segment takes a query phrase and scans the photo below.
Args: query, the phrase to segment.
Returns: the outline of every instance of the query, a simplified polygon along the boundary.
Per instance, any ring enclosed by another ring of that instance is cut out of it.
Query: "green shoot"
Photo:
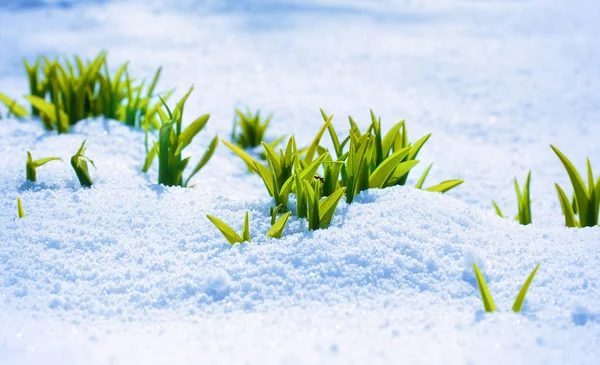
[[[520,290],[514,303],[512,309],[515,312],[519,312],[523,309],[522,308],[527,292],[540,265],[541,264],[537,264],[533,271],[529,276],[524,284]]]
[[[456,179],[444,181],[436,185],[424,189],[427,191],[444,193],[457,186],[465,182],[464,180]],[[426,178],[428,175],[433,165],[434,164],[430,164],[420,178],[415,186],[418,189],[422,189]]]
[[[518,208],[518,213],[514,220],[519,220],[519,223],[523,225],[527,225],[532,223],[530,192],[531,170],[527,176],[524,187],[522,192],[520,188],[518,182],[515,177],[514,181],[514,185],[516,192],[517,196]],[[504,217],[500,208],[495,201],[491,201],[494,207],[496,212],[500,217]]]
[[[17,202],[17,208],[18,218],[24,218],[25,216],[24,210],[22,204],[20,197],[18,197]]]
[[[486,283],[485,279],[476,265],[473,261],[473,266],[485,311],[488,312],[496,312],[496,307],[493,300]],[[529,288],[538,269],[540,265],[539,263],[533,271],[529,276],[524,284],[520,290],[514,302],[512,309],[515,312],[521,312],[525,298]]]
[[[283,233],[287,222],[291,214],[291,212],[287,212],[279,218],[276,222],[272,223],[272,226],[266,234],[268,237],[277,238],[281,238],[281,237]]]
[[[236,108],[235,111],[236,115],[233,126],[231,138],[237,145],[243,149],[258,147],[264,140],[265,133],[272,119],[272,115],[269,115],[263,122],[259,111],[253,114],[249,109],[244,113]],[[280,143],[282,139],[278,139]]]
[[[344,194],[347,188],[343,187],[339,188],[326,198],[322,199],[322,183],[318,180],[314,180],[310,182],[304,180],[300,182],[299,178],[297,181],[296,191],[298,204],[297,211],[298,216],[307,218],[309,230],[314,230],[327,228],[330,224],[337,206]]]
[[[29,116],[29,113],[21,106],[14,100],[2,93],[0,93],[0,102],[2,102],[8,109],[8,111],[7,118],[13,115],[17,118],[20,118]]]
[[[62,161],[62,159],[57,157],[49,157],[36,160],[33,160],[30,152],[27,150],[26,173],[26,179],[33,182],[36,182],[36,178],[37,176],[36,171],[37,167],[39,167],[51,161],[59,160]]]
[[[84,140],[76,154],[71,157],[71,164],[82,187],[92,187],[93,182],[90,176],[87,163],[89,161],[95,169],[94,162],[84,155],[85,151],[85,146],[86,140]]]
[[[261,177],[270,196],[274,198],[276,207],[281,205],[281,211],[286,212],[289,195],[292,191],[293,185],[293,175],[295,171],[302,180],[308,180],[312,178],[322,163],[329,155],[322,155],[313,161],[307,162],[306,159],[302,160],[298,157],[298,152],[294,137],[290,137],[285,152],[280,148],[279,155],[266,143],[262,142],[267,158],[267,167],[252,157],[239,147],[224,140],[221,141],[236,154],[254,171]]]
[[[472,263],[475,272],[477,283],[479,288],[485,311],[488,312],[496,312],[496,307],[492,297],[487,286],[485,279],[475,263]]]
[[[589,158],[587,159],[588,187],[586,188],[584,181],[579,173],[569,159],[553,145],[550,145],[561,161],[566,169],[572,184],[574,192],[574,198],[573,202],[570,201],[562,188],[557,184],[555,184],[563,212],[565,216],[565,222],[567,227],[591,227],[599,224],[600,199],[600,177],[595,180]],[[578,215],[578,221],[574,216]]]
[[[331,124],[331,117],[321,110],[321,114],[326,122],[337,158],[334,164],[329,160],[325,165],[325,195],[330,194],[336,185],[335,181],[338,170],[337,164],[341,164],[339,172],[341,176],[340,185],[346,187],[346,202],[351,203],[356,195],[362,191],[371,188],[383,188],[395,185],[404,185],[411,169],[419,163],[416,157],[421,148],[429,138],[430,134],[423,137],[414,144],[408,142],[405,121],[397,122],[384,136],[381,126],[381,119],[376,117],[373,111],[371,111],[371,124],[365,133],[362,133],[353,119],[349,116],[350,126],[349,136],[341,142],[336,131]],[[463,183],[463,180],[448,180],[425,190],[437,192],[445,192]],[[431,165],[421,177],[417,185],[421,189]],[[348,152],[343,150],[348,144]]]
[[[30,95],[25,97],[31,104],[31,115],[41,117],[45,127],[50,130],[55,130],[59,133],[67,133],[70,126],[85,118],[101,116],[121,121],[131,126],[160,128],[156,116],[158,112],[156,106],[150,106],[151,100],[155,97],[154,90],[161,72],[159,67],[149,88],[144,91],[144,82],[138,83],[129,77],[127,70],[128,63],[123,64],[112,79],[108,69],[105,52],[100,52],[92,62],[85,63],[76,55],[73,62],[66,58],[62,61],[39,57],[33,65],[24,60],[29,82]],[[170,93],[162,97],[166,99]]]
[[[210,215],[205,215],[219,230],[224,236],[231,245],[236,243],[249,242],[251,241],[249,227],[249,214],[250,213],[246,212],[241,236],[236,233],[232,228],[220,219]]]
[[[192,171],[190,175],[184,181],[183,173],[189,163],[190,157],[182,158],[182,152],[184,148],[188,146],[199,132],[202,131],[208,122],[210,115],[206,114],[199,117],[189,125],[186,129],[182,131],[182,119],[184,106],[187,99],[193,90],[193,86],[177,104],[172,113],[163,100],[163,105],[167,109],[167,113],[158,108],[162,122],[159,135],[159,141],[153,142],[153,148],[149,151],[142,171],[145,172],[149,169],[155,156],[158,156],[159,163],[158,184],[162,184],[168,186],[178,186],[187,187],[191,178],[203,168],[210,159],[216,149],[218,142],[218,138],[216,135],[211,141],[207,149],[199,162]]]
[[[275,223],[277,219],[277,215],[279,212],[281,208],[281,205],[277,205],[279,206],[273,207],[271,205],[270,209],[271,221],[271,225],[272,227]]]

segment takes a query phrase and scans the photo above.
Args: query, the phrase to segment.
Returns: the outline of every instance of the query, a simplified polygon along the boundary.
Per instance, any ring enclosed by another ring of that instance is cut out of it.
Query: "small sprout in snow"
[[[96,169],[94,162],[84,155],[85,151],[85,145],[86,141],[85,139],[76,154],[71,157],[71,164],[79,180],[80,184],[84,187],[92,187],[93,182],[89,174],[87,162],[89,161]]]
[[[230,244],[232,245],[236,243],[249,242],[251,241],[249,227],[249,215],[246,211],[241,237],[228,225],[220,219],[210,215],[205,215],[221,232]]]
[[[263,122],[261,119],[260,111],[258,111],[254,114],[248,109],[245,114],[236,108],[235,111],[235,117],[232,131],[231,138],[241,149],[253,148],[261,145],[264,140],[265,133],[272,119],[272,115],[269,115]],[[269,145],[273,148],[284,139],[281,137]]]
[[[519,221],[520,224],[525,225],[531,224],[532,222],[531,207],[530,192],[531,170],[527,176],[522,193],[515,177],[514,184],[517,196],[518,208],[518,213],[515,219]],[[498,216],[503,217],[504,216],[499,206],[492,199],[492,203],[495,209]]]
[[[20,197],[18,197],[17,202],[18,218],[24,218],[25,214],[24,211]]]
[[[199,117],[183,130],[182,127],[182,121],[185,102],[193,90],[192,86],[178,103],[172,113],[171,111],[163,100],[163,105],[166,110],[166,112],[159,107],[157,111],[161,119],[161,123],[159,135],[159,140],[153,143],[153,147],[149,150],[142,171],[147,172],[151,165],[155,156],[157,156],[159,164],[158,179],[158,184],[162,184],[168,186],[176,186],[187,187],[190,179],[202,169],[211,158],[218,144],[218,135],[213,138],[204,154],[189,176],[184,181],[183,174],[190,160],[190,157],[182,158],[182,152],[204,128],[208,122],[210,115],[206,114]]]
[[[574,198],[572,204],[563,190],[558,184],[555,184],[563,212],[565,216],[565,222],[567,227],[591,227],[599,224],[600,208],[600,177],[594,181],[594,175],[589,158],[587,159],[588,187],[586,188],[584,181],[579,173],[569,159],[560,151],[552,145],[550,145],[561,161],[567,171],[574,190]],[[577,213],[579,221],[574,217]]]
[[[277,238],[281,238],[287,222],[291,214],[291,212],[287,212],[279,218],[276,222],[272,223],[272,226],[266,234],[268,237]]]
[[[477,283],[479,288],[485,311],[488,312],[496,312],[496,307],[492,297],[487,286],[485,279],[475,263],[472,263],[475,272]],[[536,273],[540,265],[539,263],[529,276],[524,284],[520,290],[511,309],[515,312],[521,312],[526,295]]]
[[[35,183],[37,175],[36,172],[36,168],[41,166],[51,161],[59,160],[62,161],[62,159],[57,157],[49,157],[36,160],[33,160],[30,152],[27,151],[26,174],[26,179]]]

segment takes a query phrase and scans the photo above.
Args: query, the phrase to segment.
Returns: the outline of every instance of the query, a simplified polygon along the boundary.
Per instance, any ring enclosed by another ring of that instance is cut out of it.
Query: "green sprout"
[[[24,218],[25,216],[24,210],[22,204],[20,197],[18,197],[17,202],[17,208],[18,218]]]
[[[267,231],[266,236],[273,238],[281,238],[288,220],[291,214],[291,212],[286,212],[288,213],[283,214],[279,219],[273,222],[272,220],[271,228]]]
[[[458,179],[447,180],[442,182],[438,184],[424,189],[425,191],[444,193],[461,184],[464,183],[464,180]],[[415,188],[419,189],[423,189],[423,185],[433,165],[434,164],[430,164],[421,176],[415,186]]]
[[[29,95],[24,97],[31,103],[31,115],[41,117],[46,129],[55,130],[59,133],[67,133],[70,126],[85,118],[101,116],[121,121],[128,125],[136,127],[159,128],[156,105],[150,106],[151,101],[155,96],[154,91],[162,68],[158,69],[148,89],[144,90],[144,82],[137,83],[129,77],[127,70],[128,63],[123,64],[118,70],[114,78],[111,78],[106,59],[106,52],[100,52],[93,61],[85,63],[76,55],[73,62],[66,58],[61,63],[58,59],[52,60],[41,56],[32,64],[24,61],[29,83]],[[162,99],[166,99],[171,93],[167,93]]]
[[[579,173],[569,159],[553,145],[550,145],[561,161],[566,169],[572,184],[574,191],[574,198],[571,203],[568,198],[563,189],[557,184],[555,184],[563,212],[565,216],[565,222],[567,227],[590,227],[598,225],[599,221],[600,201],[600,176],[596,181],[595,179],[589,158],[587,159],[588,187],[586,188],[584,181]],[[574,217],[577,213],[579,221]]]
[[[261,145],[264,140],[265,133],[272,119],[272,114],[262,121],[260,110],[253,114],[248,108],[245,114],[237,108],[235,110],[235,116],[232,130],[231,139],[235,143],[242,149],[253,148]],[[280,137],[270,146],[273,148],[280,142],[282,141],[284,137]]]
[[[20,118],[29,116],[29,113],[21,106],[14,100],[2,93],[0,93],[0,102],[2,102],[8,109],[8,113],[5,118],[9,118],[13,114],[16,118]]]
[[[365,133],[361,132],[353,118],[349,117],[351,127],[348,137],[341,142],[335,129],[330,123],[332,116],[328,116],[321,108],[321,113],[326,123],[337,158],[336,162],[329,160],[325,168],[326,196],[334,189],[339,167],[341,175],[340,185],[347,187],[346,196],[346,202],[351,203],[356,195],[362,191],[371,188],[383,188],[396,185],[405,185],[410,170],[420,162],[416,158],[421,148],[431,135],[429,134],[420,139],[414,144],[409,144],[405,121],[398,122],[384,135],[382,134],[381,119],[376,117],[373,111],[371,111],[371,124]],[[425,189],[429,191],[445,192],[461,184],[464,180],[449,180]],[[431,168],[431,164],[417,182],[417,188],[421,188]],[[348,146],[348,151],[344,152],[345,146]]]
[[[266,143],[262,142],[267,158],[267,168],[260,162],[253,158],[247,153],[237,146],[223,140],[221,141],[241,158],[255,172],[260,176],[264,183],[270,196],[274,198],[275,202],[275,207],[281,205],[281,211],[286,212],[289,195],[293,190],[293,178],[294,172],[297,172],[299,177],[303,180],[311,180],[315,174],[327,155],[320,156],[313,161],[310,152],[314,146],[318,145],[318,140],[312,144],[304,159],[298,157],[298,151],[293,135],[289,140],[285,152],[280,148],[279,155]]]
[[[311,181],[301,180],[296,174],[296,191],[297,207],[296,212],[299,218],[307,218],[309,230],[314,230],[327,228],[330,224],[337,206],[344,194],[347,188],[343,187],[339,188],[327,197],[323,199],[321,180],[315,179]]]
[[[34,160],[33,161],[31,153],[27,150],[26,173],[26,179],[33,182],[36,182],[36,178],[37,176],[36,171],[37,167],[39,167],[51,161],[59,160],[62,161],[62,159],[57,157],[50,157]]]
[[[159,108],[158,110],[161,120],[161,125],[159,135],[159,140],[153,143],[153,148],[149,150],[142,171],[147,172],[151,165],[155,156],[158,156],[159,165],[158,178],[158,184],[162,184],[168,186],[176,186],[187,187],[190,179],[202,169],[210,159],[216,149],[218,142],[218,135],[213,138],[204,154],[187,179],[183,180],[183,173],[189,163],[190,157],[182,158],[182,152],[184,148],[188,146],[200,131],[202,131],[208,122],[210,115],[206,114],[199,117],[189,125],[186,129],[182,131],[182,119],[185,102],[193,90],[193,86],[178,103],[172,113],[164,101],[163,104],[167,111],[166,113]]]
[[[525,225],[531,224],[532,222],[531,206],[530,191],[531,171],[529,171],[522,192],[519,186],[518,182],[516,178],[514,180],[514,186],[517,194],[518,212],[517,217],[516,215],[515,220],[518,220],[520,224]],[[504,216],[500,208],[495,201],[492,200],[492,203],[495,209],[498,216],[505,217]]]
[[[485,312],[496,312],[496,307],[492,297],[487,286],[485,279],[476,264],[474,262],[472,263],[475,273],[477,282],[480,292]],[[521,312],[525,298],[530,286],[537,271],[540,265],[539,263],[531,273],[522,287],[519,292],[511,309],[515,312]]]
[[[81,145],[76,154],[71,157],[71,164],[82,187],[91,187],[93,183],[89,173],[87,162],[90,162],[94,168],[96,168],[93,161],[84,155],[85,151],[85,146],[86,140],[84,140]]]
[[[232,228],[220,219],[210,215],[205,215],[220,231],[231,245],[236,243],[249,242],[251,241],[249,227],[249,214],[250,213],[246,212],[243,225],[241,236],[236,233]]]

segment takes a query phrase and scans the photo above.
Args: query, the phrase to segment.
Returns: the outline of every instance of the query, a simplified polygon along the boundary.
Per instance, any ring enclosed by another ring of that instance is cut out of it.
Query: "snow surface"
[[[0,364],[393,364],[600,364],[600,228],[565,229],[553,182],[571,190],[565,171],[547,144],[555,144],[581,169],[587,156],[600,169],[600,30],[598,1],[521,1],[195,1],[79,1],[15,3],[0,9],[0,91],[17,97],[28,92],[20,58],[71,52],[91,57],[104,47],[113,66],[130,59],[133,75],[148,75],[163,65],[162,89],[178,86],[177,97],[193,83],[196,88],[186,106],[187,119],[210,111],[210,123],[188,151],[197,160],[215,133],[226,138],[230,132],[233,107],[247,105],[276,113],[268,138],[293,133],[301,145],[309,143],[322,121],[317,108],[336,114],[334,122],[339,131],[347,127],[346,115],[353,115],[364,128],[368,123],[368,108],[373,108],[387,126],[406,118],[412,140],[432,131],[410,184],[430,162],[435,162],[428,184],[451,178],[464,178],[467,182],[444,196],[402,187],[363,192],[351,206],[341,202],[331,228],[309,233],[304,222],[292,217],[282,240],[267,239],[270,200],[257,176],[245,173],[245,165],[222,145],[205,169],[193,179],[194,189],[157,187],[155,168],[147,176],[139,171],[144,158],[143,134],[112,121],[90,120],[78,124],[70,135],[46,133],[38,122],[2,120],[0,131],[0,310]],[[494,216],[489,200],[496,199],[508,214],[516,211],[512,177],[522,180],[531,168],[534,224],[526,227]],[[213,214],[239,229],[246,209],[251,212],[252,243],[229,246],[204,215]],[[81,189],[67,160],[87,138],[87,155],[96,162],[93,188]],[[500,312],[484,315],[471,265],[475,260],[483,271]],[[27,149],[37,158],[55,155],[64,159],[39,168],[37,184],[24,182],[24,162]],[[536,264],[542,263],[520,315],[509,310],[522,283]],[[22,198],[27,218],[16,220],[16,196]]]

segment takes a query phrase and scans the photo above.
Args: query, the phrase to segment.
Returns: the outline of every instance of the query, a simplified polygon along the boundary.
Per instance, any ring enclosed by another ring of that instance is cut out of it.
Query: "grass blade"
[[[476,265],[473,261],[473,266],[475,273],[482,300],[484,305],[485,312],[495,312],[496,308],[492,297],[487,286],[485,279]]]
[[[17,202],[18,218],[24,218],[25,216],[24,210],[22,204],[20,197],[18,197]]]
[[[415,188],[420,189],[422,189],[422,187],[433,165],[433,163],[429,165],[419,179],[416,185],[415,184]]]
[[[563,190],[559,185],[555,183],[555,185],[559,198],[563,212],[565,216],[565,223],[567,227],[580,227],[576,220],[575,215],[571,203]]]
[[[324,125],[323,125],[307,150],[306,155],[305,153],[304,161],[308,163],[312,162],[315,154],[319,145],[321,139],[324,133],[327,129],[330,124],[333,117],[333,115],[327,119],[327,120]]]
[[[243,242],[243,239],[228,225],[224,222],[218,218],[210,215],[205,215],[219,230],[231,245]]]
[[[324,199],[319,202],[319,224],[320,228],[325,228],[330,225],[332,219],[336,208],[340,200],[343,196],[347,188],[343,187],[335,191],[331,195]]]
[[[520,312],[522,309],[523,304],[528,290],[533,279],[540,265],[538,263],[533,271],[529,276],[524,284],[520,290],[514,303],[512,309],[515,312]]]
[[[498,216],[501,216],[499,217],[504,218],[504,216],[500,208],[496,203],[496,202],[492,200],[492,203]]]
[[[407,147],[398,151],[397,151],[382,162],[373,172],[369,178],[368,187],[371,188],[382,188],[390,176],[400,164],[398,163],[407,156],[411,149],[411,147]]]
[[[179,135],[178,144],[175,154],[180,154],[182,149],[189,145],[193,139],[207,124],[211,114],[205,114],[198,118],[193,122]]]
[[[588,208],[588,194],[585,187],[583,180],[570,160],[561,152],[557,148],[552,145],[550,145],[561,161],[567,171],[574,189],[577,201],[578,208],[580,221],[581,225],[585,225],[586,221],[586,216]]]
[[[272,226],[266,234],[268,237],[277,238],[281,238],[288,220],[291,214],[291,212],[287,212],[278,219]]]
[[[187,179],[184,185],[185,186],[187,186],[190,179],[203,168],[210,159],[214,153],[218,145],[218,135],[211,140],[207,149],[201,159]]]
[[[452,179],[454,180],[448,180],[440,183],[436,185],[425,189],[426,191],[444,193],[461,184],[464,183],[464,180],[456,179]]]
[[[250,236],[249,219],[249,214],[248,210],[245,214],[244,222],[242,230],[242,242],[250,242],[251,240]]]
[[[8,116],[13,115],[18,118],[25,117],[29,116],[29,113],[21,106],[14,100],[2,93],[0,93],[0,102],[4,103],[8,109],[10,111],[9,112]]]

